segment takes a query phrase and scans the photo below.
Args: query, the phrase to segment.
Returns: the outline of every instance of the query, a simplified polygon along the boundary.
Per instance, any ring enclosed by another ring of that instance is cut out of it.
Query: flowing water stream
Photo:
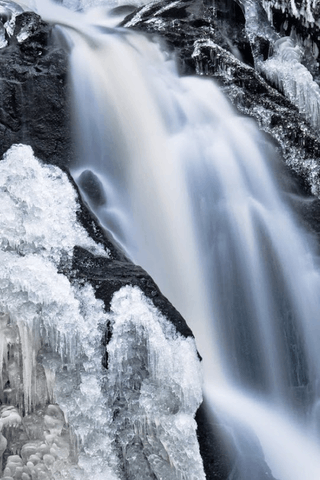
[[[132,260],[148,271],[164,293],[185,318],[195,334],[198,349],[203,357],[205,393],[215,413],[230,424],[237,422],[255,431],[273,476],[279,480],[319,480],[320,476],[320,321],[320,277],[312,239],[300,228],[286,201],[276,177],[280,174],[275,152],[250,120],[237,116],[212,80],[178,76],[174,60],[155,43],[141,35],[115,27],[114,17],[108,17],[103,8],[83,14],[72,12],[47,0],[40,0],[35,6],[45,20],[56,24],[67,40],[70,50],[70,79],[77,156],[71,172],[90,207],[114,240]],[[258,480],[244,460],[251,454],[240,444],[239,455],[243,457],[242,470],[229,479]]]

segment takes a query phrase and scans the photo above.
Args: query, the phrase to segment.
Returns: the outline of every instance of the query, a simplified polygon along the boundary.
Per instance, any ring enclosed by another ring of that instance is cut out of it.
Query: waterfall
[[[217,86],[209,79],[179,77],[173,58],[155,42],[141,35],[114,26],[114,17],[109,17],[104,9],[86,14],[71,12],[46,0],[38,0],[36,7],[45,20],[56,24],[67,40],[70,51],[70,77],[76,150],[71,172],[85,200],[104,228],[126,255],[149,272],[167,297],[182,314],[194,332],[198,349],[203,359],[204,391],[210,406],[222,423],[226,423],[238,443],[239,467],[228,480],[256,480],[255,471],[250,472],[250,446],[238,442],[237,431],[251,430],[257,437],[273,476],[279,480],[319,480],[320,474],[320,352],[318,347],[320,338],[320,278],[314,241],[300,226],[287,201],[277,177],[281,175],[274,147],[259,133],[252,121],[237,116]],[[195,347],[177,337],[169,348],[163,339],[171,328],[137,291],[129,288],[114,296],[110,317],[117,327],[109,347],[112,396],[118,398],[123,388],[132,402],[126,421],[117,420],[120,431],[132,423],[142,438],[148,428],[160,440],[154,448],[164,448],[173,467],[169,472],[164,462],[154,461],[155,478],[203,478],[201,463],[194,446],[195,436],[190,416],[199,402],[199,384],[194,387],[178,367]],[[85,430],[82,442],[94,440],[92,452],[102,438],[107,445],[102,454],[102,467],[96,471],[103,478],[103,467],[115,479],[118,474],[111,438],[114,433],[107,421],[99,426],[102,414],[95,421],[95,430],[87,430],[80,418],[73,418],[72,400],[64,400],[62,394],[58,401],[73,428],[70,436]],[[150,348],[150,381],[143,384],[143,397],[137,410],[131,384],[127,379],[128,358],[122,351],[134,338],[142,348]],[[97,313],[93,336],[98,336],[99,323],[104,316],[89,287],[71,288],[66,309],[74,309],[80,335],[86,316],[78,305],[87,301]],[[86,359],[79,352],[82,375],[91,375],[86,392],[77,392],[80,399],[102,380],[93,375],[95,367],[92,345],[84,355],[92,361],[87,372]],[[43,257],[48,270],[58,265],[61,254],[58,238],[56,250]],[[186,456],[176,447],[182,431],[191,445],[192,455]],[[53,331],[48,331],[50,350],[64,350],[70,364],[68,345],[58,346]],[[175,402],[181,406],[180,418],[164,416],[165,405],[173,413]],[[170,360],[170,376],[159,358],[164,347]],[[82,454],[80,464],[85,472],[90,472],[91,464],[87,459],[91,454]],[[160,380],[179,397],[161,395]],[[92,244],[82,234],[81,240],[90,250],[102,248]],[[97,387],[91,394],[96,404],[102,401]],[[201,374],[191,361],[192,381]],[[62,371],[58,371],[58,385],[65,385]],[[48,387],[48,401],[55,402]],[[88,425],[93,415],[86,412]],[[73,237],[66,248],[76,244]],[[27,392],[24,396],[25,401],[33,396]],[[151,403],[159,397],[159,406]]]
[[[95,35],[94,46],[72,32],[71,77],[74,105],[75,131],[78,149],[73,174],[92,210],[122,248],[135,262],[141,264],[156,280],[162,290],[185,317],[195,334],[199,350],[204,359],[206,389],[215,409],[221,409],[220,397],[229,399],[222,402],[222,410],[248,423],[257,433],[274,476],[286,480],[309,478],[316,480],[320,471],[317,440],[309,449],[303,439],[312,436],[317,423],[313,414],[318,409],[319,359],[319,325],[318,320],[320,279],[309,239],[300,228],[281,194],[276,179],[275,153],[248,120],[237,118],[217,88],[211,81],[178,77],[174,64],[155,44],[138,35],[114,29],[104,36]],[[282,431],[288,446],[282,444],[282,457],[278,458],[276,448],[270,448],[270,431],[276,436],[277,424],[283,424]],[[88,187],[91,178],[100,189],[103,201],[95,202]],[[292,455],[290,436],[299,447]],[[267,418],[265,427],[261,426],[260,416]],[[284,457],[292,466],[283,467]]]

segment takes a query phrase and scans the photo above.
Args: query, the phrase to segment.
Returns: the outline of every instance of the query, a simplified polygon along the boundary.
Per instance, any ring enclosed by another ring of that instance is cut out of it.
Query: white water
[[[320,366],[319,341],[320,279],[308,237],[297,226],[292,214],[285,205],[274,177],[274,162],[264,152],[268,147],[251,123],[236,116],[215,85],[209,81],[178,77],[174,64],[156,45],[135,34],[112,29],[103,33],[78,14],[74,17],[44,1],[38,9],[44,18],[64,26],[71,45],[71,69],[78,157],[72,173],[82,186],[85,198],[102,223],[134,261],[141,264],[155,279],[162,290],[184,316],[195,333],[199,350],[203,356],[207,395],[214,409],[251,427],[258,437],[273,475],[280,480],[320,480],[320,450],[317,438]],[[88,169],[99,179],[103,193],[97,203],[86,186],[85,176],[80,176]],[[99,25],[110,26],[109,19],[102,19]]]
[[[88,168],[99,177],[105,191],[106,203],[93,209],[101,221],[130,256],[150,272],[167,296],[184,316],[195,333],[199,350],[204,357],[205,381],[213,385],[210,395],[215,403],[215,390],[227,383],[245,393],[251,390],[269,401],[262,407],[256,399],[255,407],[269,420],[259,426],[259,414],[250,417],[249,425],[256,431],[271,469],[284,480],[305,480],[299,465],[304,464],[303,438],[308,436],[308,415],[294,418],[294,404],[302,402],[306,411],[316,402],[319,373],[319,274],[315,268],[307,239],[297,227],[291,213],[280,197],[267,158],[262,152],[266,146],[250,123],[236,117],[213,83],[189,78],[178,79],[174,66],[154,45],[135,35],[115,33],[104,38],[95,37],[100,47],[98,54],[77,39],[71,55],[76,118],[80,119],[77,132],[79,149],[75,177]],[[272,410],[278,406],[292,411],[280,426],[284,440],[281,457],[269,441],[270,430],[275,436],[279,424]],[[310,465],[309,478],[315,480],[320,476],[317,442],[311,450],[306,442],[305,447]],[[233,402],[224,404],[229,414],[240,407]],[[292,445],[300,435],[300,447],[293,458]],[[250,411],[244,404],[239,414],[243,422]],[[294,438],[290,431],[301,422],[304,426]]]

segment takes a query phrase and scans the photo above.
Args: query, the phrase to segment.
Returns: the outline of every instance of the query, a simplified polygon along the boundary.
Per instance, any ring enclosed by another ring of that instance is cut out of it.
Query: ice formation
[[[202,397],[200,364],[196,359],[195,342],[190,338],[186,339],[177,333],[171,323],[163,317],[138,288],[128,286],[123,288],[114,295],[111,308],[112,337],[108,346],[110,405],[114,412],[114,434],[119,448],[123,453],[126,472],[126,478],[155,478],[165,480],[200,480],[205,479],[195,431],[196,425],[193,416],[199,405]],[[132,473],[140,470],[140,476]]]
[[[298,0],[300,1],[292,0],[262,0],[262,4],[271,22],[273,18],[273,14],[272,10],[273,8],[281,10],[283,13],[287,12],[293,16],[301,20],[303,24],[308,25],[306,26],[320,25],[318,15],[314,15],[313,11],[317,4],[316,0]]]
[[[18,15],[23,12],[23,8],[18,4],[9,0],[0,0],[0,49],[6,47],[8,44],[8,37],[11,37],[13,35],[15,24],[15,20]]]
[[[317,53],[309,40],[309,45],[300,45],[298,38],[293,29],[290,37],[281,37],[274,29],[270,22],[272,21],[270,8],[267,10],[269,21],[265,18],[265,14],[260,3],[254,0],[240,0],[245,11],[246,25],[246,32],[250,41],[255,62],[255,68],[266,77],[271,84],[275,86],[297,107],[299,111],[315,129],[319,129],[320,125],[320,89],[318,84],[314,80],[312,75],[303,63],[308,58],[308,62],[314,64]],[[261,39],[270,44],[269,58],[265,60],[262,55],[258,46]],[[312,52],[307,55],[305,51],[311,48]],[[294,0],[292,0],[291,5],[295,5]],[[265,4],[265,8],[269,4]]]
[[[105,314],[102,301],[95,299],[93,288],[84,281],[71,281],[60,272],[61,266],[68,270],[74,245],[78,245],[102,256],[108,255],[101,245],[96,245],[77,221],[76,215],[78,207],[76,194],[65,173],[56,167],[41,164],[34,156],[31,147],[16,145],[11,148],[0,163],[0,228],[1,232],[0,269],[0,459],[3,480],[23,480],[80,479],[115,480],[124,479],[119,460],[121,456],[115,445],[121,444],[125,458],[143,479],[143,466],[132,457],[132,434],[150,452],[148,460],[158,479],[204,479],[195,431],[194,414],[201,400],[201,389],[199,365],[193,340],[179,337],[173,328],[143,296],[139,290],[128,287],[115,294],[112,314]],[[101,361],[103,354],[102,337],[110,321],[115,332],[109,345],[109,372],[102,367]],[[194,466],[194,476],[188,476]]]
[[[2,208],[0,218],[1,240],[0,263],[0,327],[1,331],[0,356],[1,409],[0,414],[0,449],[4,462],[3,479],[43,480],[54,478],[87,478],[89,471],[95,473],[97,479],[102,468],[105,474],[109,470],[110,479],[115,479],[110,465],[115,463],[108,433],[109,419],[102,390],[103,375],[101,363],[101,325],[106,325],[106,318],[101,301],[96,300],[90,285],[71,285],[67,277],[57,272],[61,261],[68,265],[74,246],[79,245],[106,256],[104,249],[91,240],[76,218],[78,206],[75,192],[66,175],[56,167],[42,165],[36,160],[30,147],[16,145],[11,148],[0,163],[0,196]],[[93,445],[92,435],[101,447],[94,452],[86,450],[87,443]],[[72,473],[71,466],[78,464],[78,470]],[[71,430],[68,425],[67,419],[73,425]],[[80,449],[75,447],[80,441]]]
[[[299,111],[310,123],[316,129],[320,129],[320,89],[317,83],[314,82],[311,74],[304,65],[301,64],[302,51],[300,46],[295,44],[291,37],[283,37],[275,42],[273,55],[267,60],[259,63],[259,68],[269,81],[279,88],[291,102],[297,107]]]
[[[29,259],[28,255],[39,255],[39,258],[46,259],[58,266],[62,257],[71,257],[74,245],[78,245],[102,256],[107,256],[108,254],[102,245],[97,245],[88,235],[86,231],[77,221],[77,215],[78,205],[76,192],[68,180],[67,175],[58,168],[50,165],[42,165],[34,156],[31,147],[20,145],[15,145],[7,153],[1,163],[1,186],[0,195],[3,212],[0,217],[0,229],[1,233],[0,246],[3,251],[11,252]]]

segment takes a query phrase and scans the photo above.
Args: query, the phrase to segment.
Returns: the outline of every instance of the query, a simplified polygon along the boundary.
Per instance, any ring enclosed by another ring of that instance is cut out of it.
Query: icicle
[[[300,47],[289,37],[283,37],[274,44],[274,53],[268,60],[259,63],[258,67],[268,79],[271,82],[280,89],[289,100],[297,107],[299,111],[311,124],[316,129],[320,129],[320,88],[313,80],[312,76],[306,68],[300,62],[302,54]]]
[[[0,315],[0,368],[3,406],[0,410],[0,457],[6,445],[13,454],[8,459],[3,478],[48,480],[62,475],[70,480],[84,478],[93,473],[98,480],[109,474],[110,480],[116,480],[115,468],[116,463],[109,434],[110,420],[101,388],[103,381],[101,358],[101,336],[100,325],[107,322],[102,302],[95,299],[93,289],[88,285],[71,285],[68,279],[57,271],[60,259],[68,260],[76,243],[104,256],[108,254],[101,245],[97,245],[77,222],[76,214],[78,207],[75,191],[64,174],[57,167],[43,166],[34,158],[31,148],[20,145],[12,148],[0,163],[0,196],[3,208],[0,218],[1,229],[0,252],[0,311],[5,312]],[[75,453],[75,436],[82,439],[85,446]],[[72,435],[63,415],[62,407],[73,427]],[[82,467],[73,472],[77,456]],[[45,406],[52,401],[58,401],[60,406],[52,404]]]

